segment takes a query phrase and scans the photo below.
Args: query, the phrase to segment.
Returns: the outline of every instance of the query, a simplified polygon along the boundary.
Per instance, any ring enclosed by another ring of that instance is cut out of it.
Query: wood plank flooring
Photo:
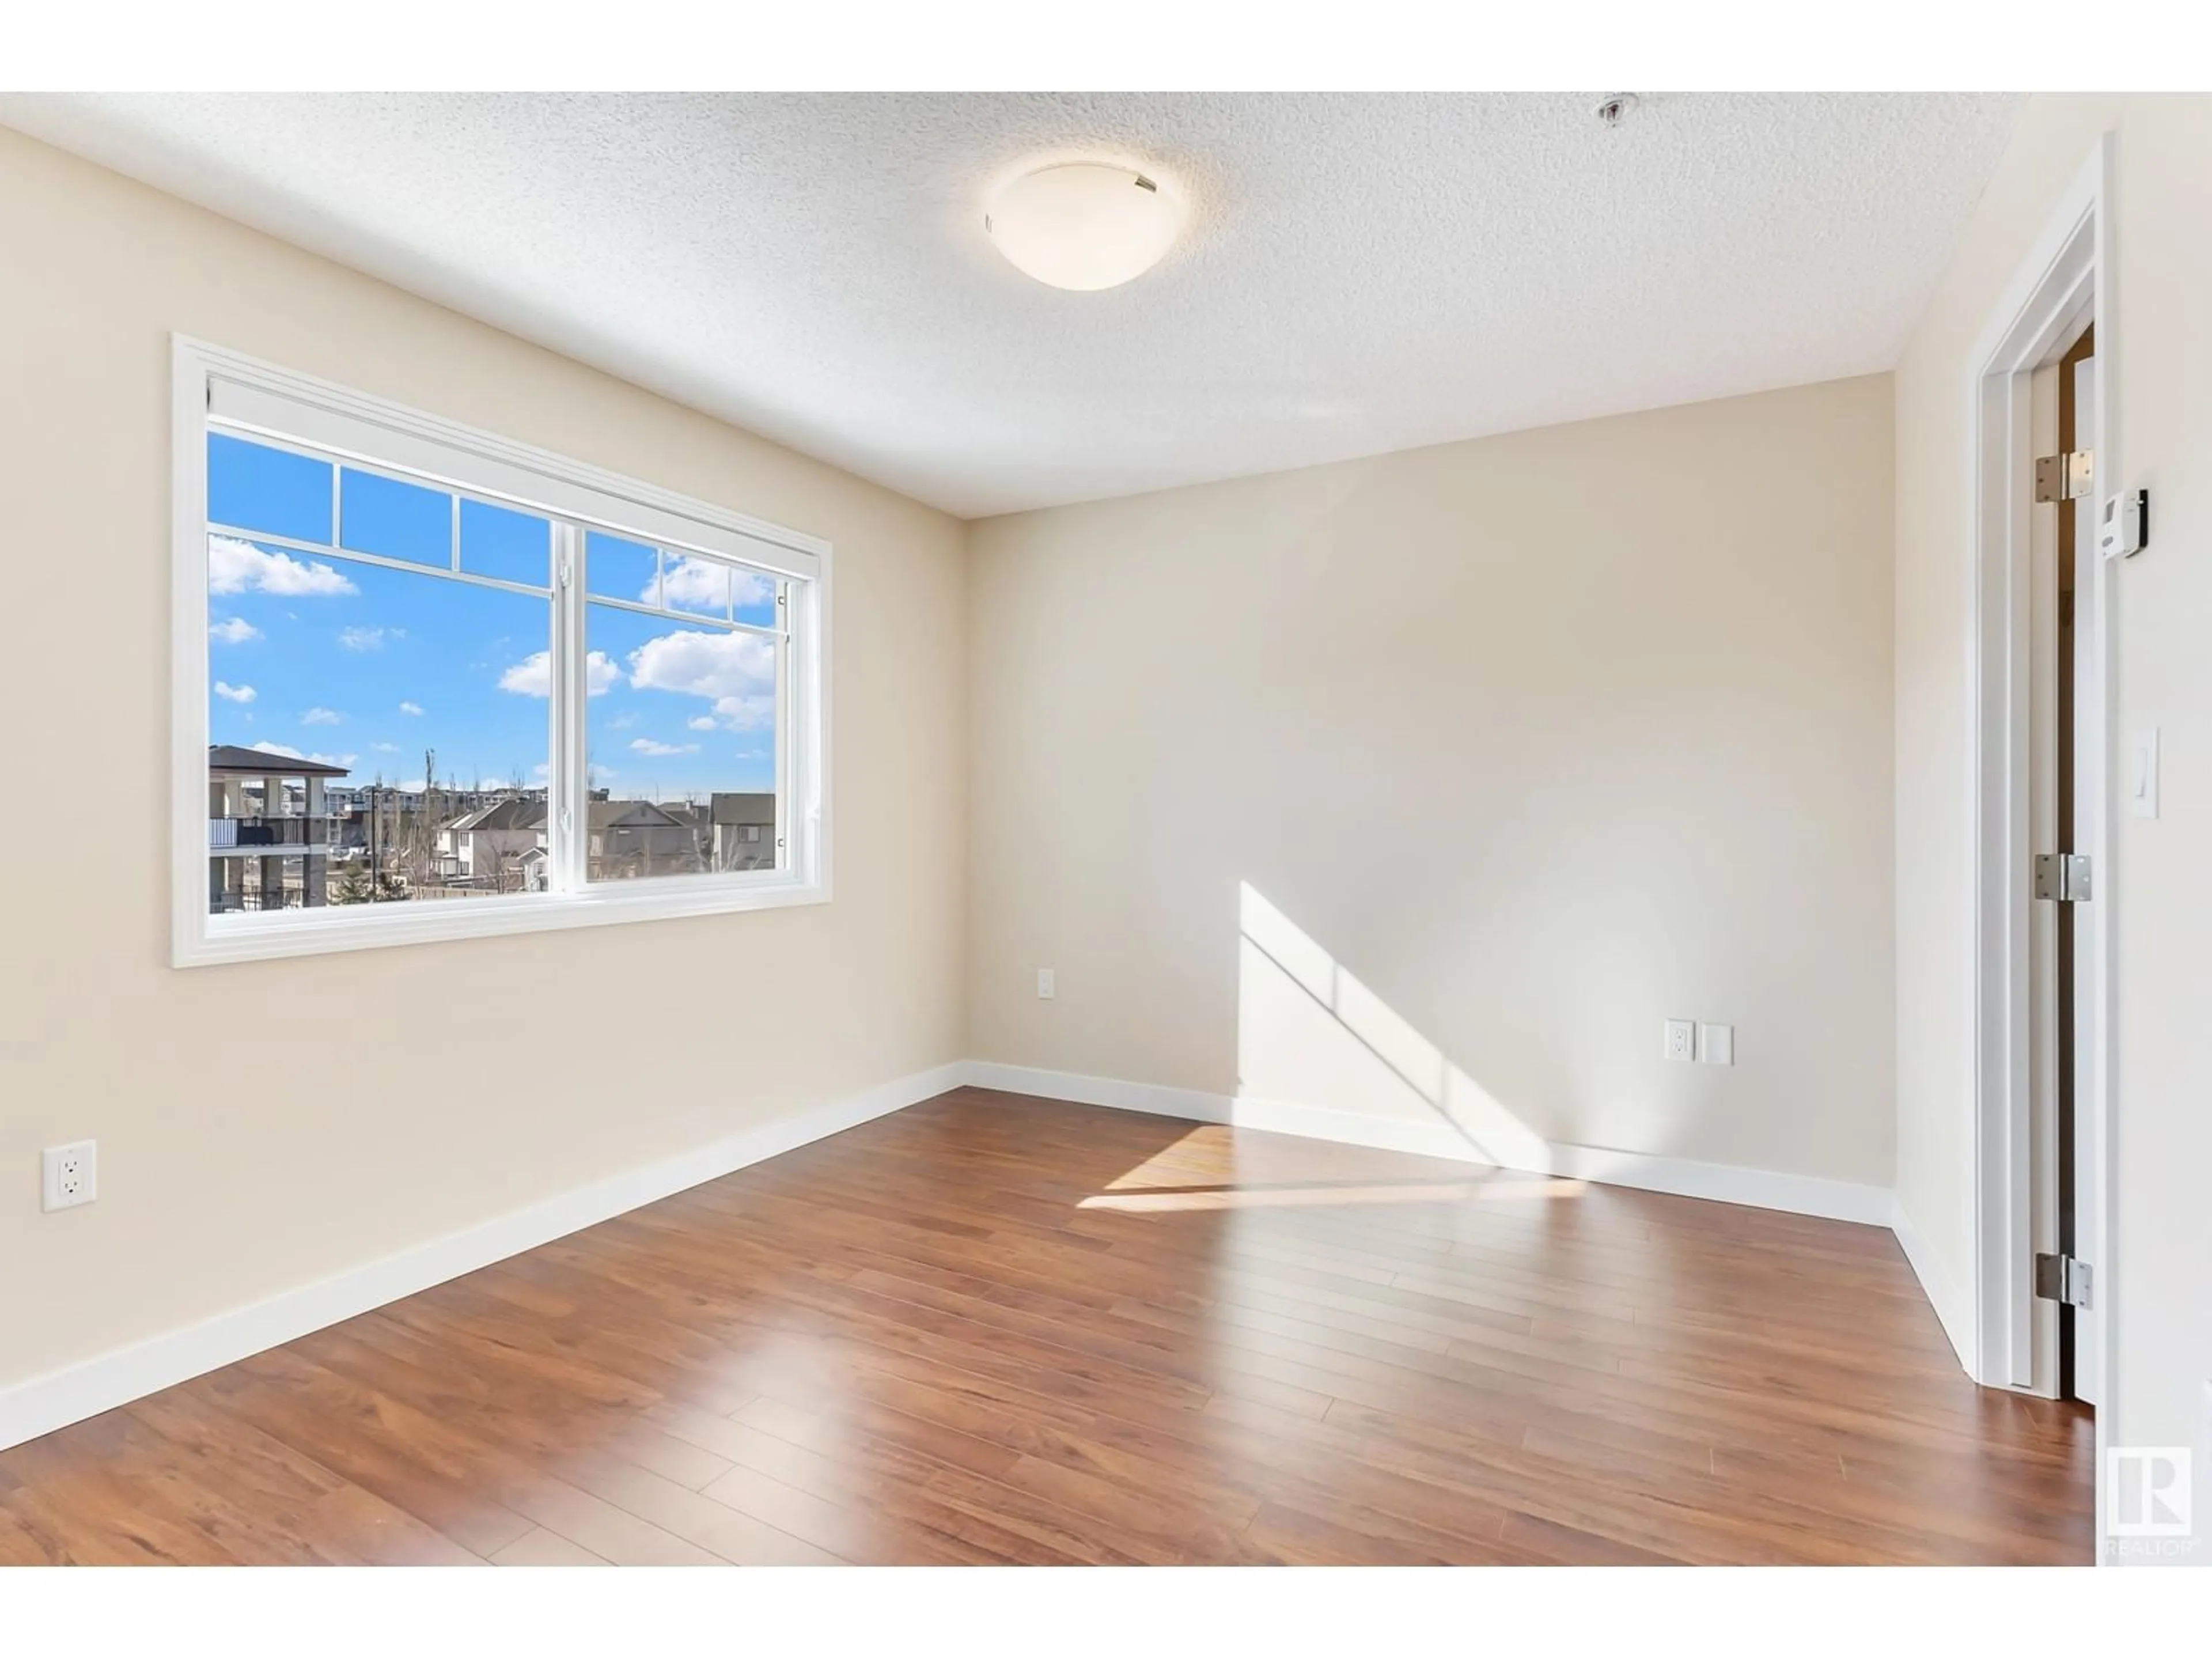
[[[975,1091],[960,1091],[628,1215],[0,1455],[0,1563],[1154,1563],[2086,1562],[2091,1554],[2091,1422],[2081,1410],[1976,1389],[1963,1376],[1891,1235],[1869,1228]]]

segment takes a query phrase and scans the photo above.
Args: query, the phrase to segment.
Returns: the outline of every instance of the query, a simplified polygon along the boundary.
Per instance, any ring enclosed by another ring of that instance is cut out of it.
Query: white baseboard
[[[193,1324],[0,1389],[0,1449],[12,1446],[421,1291],[676,1193],[847,1129],[959,1086],[969,1068],[957,1061],[748,1130],[666,1160],[628,1171]]]
[[[1884,1188],[1814,1176],[1561,1143],[1539,1143],[1530,1155],[1509,1160],[1483,1157],[1449,1124],[1380,1118],[1309,1105],[1237,1097],[1196,1091],[981,1061],[969,1063],[966,1078],[972,1085],[1210,1123],[1219,1123],[1730,1203],[1880,1226],[1892,1225],[1894,1195]]]
[[[965,1081],[972,1086],[1202,1122],[1229,1124],[1235,1121],[1231,1097],[1205,1091],[972,1060],[967,1066]]]
[[[1975,1375],[1972,1304],[1960,1298],[1954,1288],[1899,1199],[1893,1204],[1890,1225],[1927,1298],[1936,1315],[1960,1364],[1971,1377]]]
[[[933,1097],[962,1084],[1121,1109],[1486,1164],[1449,1126],[1376,1119],[1321,1108],[973,1060],[915,1074],[557,1196],[155,1337],[0,1389],[0,1449],[12,1446],[430,1287],[673,1194]],[[1848,1182],[1555,1143],[1509,1168],[1893,1228],[1964,1364],[1970,1322],[1890,1191]]]

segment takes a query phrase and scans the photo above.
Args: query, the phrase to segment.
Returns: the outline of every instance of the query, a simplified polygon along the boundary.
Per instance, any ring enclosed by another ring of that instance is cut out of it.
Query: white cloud
[[[698,716],[687,720],[688,728],[694,731],[710,732],[716,729],[716,721],[710,716]]]
[[[773,726],[775,718],[775,702],[773,693],[743,696],[726,696],[718,699],[714,706],[716,718],[723,728],[732,731],[749,731],[766,729]]]
[[[351,581],[331,566],[318,562],[301,562],[282,550],[265,550],[232,538],[211,535],[209,541],[209,592],[224,593],[255,591],[283,595],[346,595],[358,592]]]
[[[641,603],[691,608],[711,607],[719,611],[726,600],[728,568],[702,558],[684,556],[668,565],[658,579],[661,590],[657,597],[652,582],[639,594]]]
[[[365,652],[380,649],[388,638],[398,639],[405,637],[404,629],[390,629],[381,626],[350,626],[340,630],[337,637],[340,645],[346,649],[357,652]]]
[[[386,742],[380,742],[372,743],[372,749],[377,752],[395,753],[399,752],[398,745]]]
[[[301,724],[313,726],[337,724],[342,720],[343,715],[329,708],[318,706],[310,708],[301,716]]]
[[[398,711],[404,714],[413,716],[419,716],[425,713],[422,706],[410,701],[404,701],[398,704]]]
[[[220,643],[240,644],[262,637],[261,630],[241,617],[232,617],[210,625],[210,637]]]
[[[541,651],[531,654],[523,661],[507,669],[498,681],[500,689],[517,694],[539,697],[550,697],[550,665],[549,651]]]
[[[539,697],[550,696],[550,652],[539,651],[503,672],[498,683],[500,689],[517,694]],[[593,697],[605,694],[621,677],[612,660],[604,652],[592,652],[586,662],[587,693]]]
[[[666,757],[699,752],[700,744],[672,744],[646,738],[633,739],[629,746],[635,752],[651,757]]]
[[[249,703],[254,701],[258,694],[252,685],[234,686],[218,678],[213,684],[212,690],[216,696],[239,704]]]
[[[755,729],[773,724],[775,663],[773,644],[757,635],[681,630],[648,641],[629,656],[631,684],[641,690],[660,690],[714,699],[713,717],[714,724],[731,730]]]
[[[727,566],[701,557],[684,555],[664,570],[659,603],[671,608],[703,610],[719,615],[733,586],[737,605],[741,609],[772,601],[774,589],[771,579],[759,574]],[[650,584],[639,596],[641,602],[650,604],[657,602]]]

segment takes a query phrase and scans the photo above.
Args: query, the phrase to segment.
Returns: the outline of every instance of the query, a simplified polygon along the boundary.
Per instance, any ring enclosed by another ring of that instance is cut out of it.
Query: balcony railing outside
[[[245,847],[291,847],[324,844],[329,841],[332,819],[328,815],[272,818],[210,818],[209,847],[213,850]]]
[[[305,903],[305,892],[295,890],[278,890],[264,893],[256,890],[232,890],[211,895],[210,908],[211,914],[221,915],[251,913],[302,908]]]

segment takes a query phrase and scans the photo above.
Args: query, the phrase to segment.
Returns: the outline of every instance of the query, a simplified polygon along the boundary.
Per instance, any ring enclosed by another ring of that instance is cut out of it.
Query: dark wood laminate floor
[[[1891,1236],[1881,1230],[964,1090],[648,1207],[0,1455],[0,1562],[1923,1562],[2086,1561],[2091,1553],[2091,1426],[2080,1410],[1976,1389],[1961,1374]]]

